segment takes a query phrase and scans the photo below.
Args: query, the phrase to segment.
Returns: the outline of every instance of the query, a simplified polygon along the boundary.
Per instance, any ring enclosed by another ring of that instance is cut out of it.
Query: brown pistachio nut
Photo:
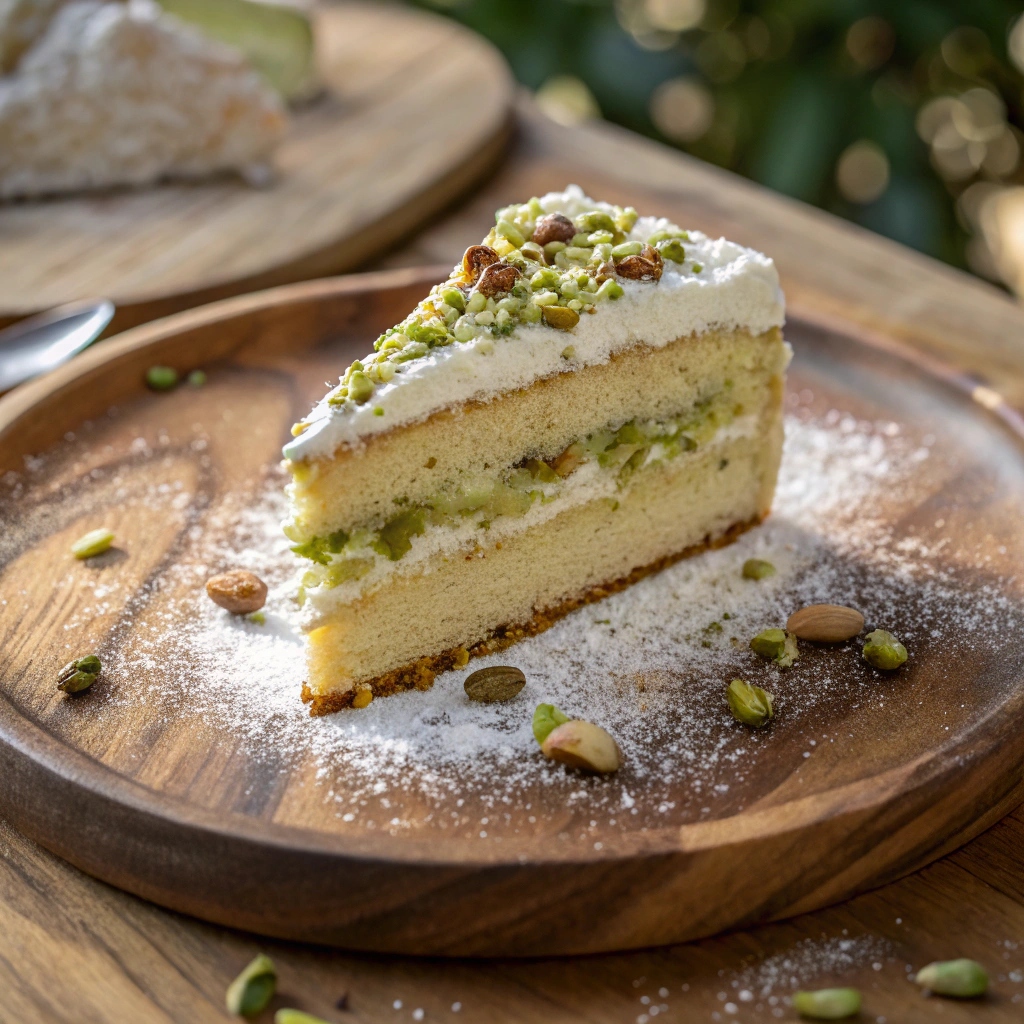
[[[614,278],[616,273],[616,264],[612,261],[606,261],[601,264],[596,271],[595,276],[598,282],[602,282],[605,280]]]
[[[470,700],[487,703],[511,700],[518,695],[525,685],[526,677],[521,670],[512,666],[491,666],[469,674],[464,683],[464,689]]]
[[[477,290],[489,297],[510,292],[520,274],[519,268],[503,262],[489,264],[482,272],[477,283]]]
[[[844,606],[827,604],[808,605],[793,613],[788,619],[786,628],[791,633],[803,640],[822,643],[837,643],[846,641],[858,635],[864,628],[864,617],[858,610]]]
[[[572,720],[559,725],[548,734],[541,746],[543,754],[549,758],[582,770],[603,774],[615,772],[621,766],[621,754],[615,741],[607,731],[593,723],[581,720]]]
[[[246,570],[233,570],[211,577],[206,583],[207,594],[215,603],[236,615],[249,614],[257,611],[264,606],[268,589],[265,583],[256,575]]]
[[[641,255],[627,256],[616,264],[616,271],[620,276],[630,279],[645,281],[658,281],[662,275],[663,263],[659,253],[650,246],[646,246]],[[649,249],[657,259],[649,258],[647,254]]]
[[[484,268],[498,262],[500,258],[497,252],[489,246],[480,244],[469,247],[465,252],[463,258],[463,270],[470,281],[475,281]]]
[[[569,243],[576,233],[576,229],[572,221],[561,213],[555,213],[542,216],[537,219],[532,237],[532,241],[542,246],[554,241]]]

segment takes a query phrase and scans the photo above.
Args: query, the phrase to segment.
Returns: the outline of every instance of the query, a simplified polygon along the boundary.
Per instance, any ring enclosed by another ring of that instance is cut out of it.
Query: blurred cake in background
[[[147,185],[166,178],[196,179],[233,171],[258,184],[271,176],[271,154],[287,129],[288,118],[283,98],[237,47],[229,46],[167,12],[151,0],[129,0],[125,3],[99,0],[0,0],[0,199],[29,198],[86,189]]]

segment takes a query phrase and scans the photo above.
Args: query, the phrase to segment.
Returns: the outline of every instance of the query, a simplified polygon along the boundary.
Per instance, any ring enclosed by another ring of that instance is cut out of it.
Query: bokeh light
[[[865,204],[873,202],[882,196],[888,186],[890,178],[890,162],[884,150],[874,142],[862,139],[853,143],[843,151],[836,165],[836,184],[843,197],[852,203]]]
[[[663,82],[652,95],[650,103],[650,115],[653,122],[661,133],[672,140],[685,143],[694,141],[705,135],[713,123],[715,111],[714,97],[710,90],[697,79],[690,77],[680,77]]]
[[[536,93],[536,99],[539,106],[548,117],[560,124],[571,125],[601,116],[601,111],[590,89],[580,78],[572,75],[556,75],[548,79]]]

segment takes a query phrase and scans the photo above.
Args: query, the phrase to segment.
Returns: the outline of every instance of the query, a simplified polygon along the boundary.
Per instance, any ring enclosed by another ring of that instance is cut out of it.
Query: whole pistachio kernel
[[[897,640],[892,634],[884,630],[876,629],[867,635],[862,651],[864,659],[875,668],[884,671],[892,671],[900,667],[908,658],[908,653],[904,645]]]
[[[76,559],[83,560],[102,554],[110,548],[115,538],[115,534],[107,528],[98,528],[87,533],[78,538],[71,546],[71,551]]]
[[[160,365],[150,367],[146,372],[145,381],[148,387],[155,391],[168,391],[175,387],[179,379],[178,371],[171,367]]]
[[[768,724],[772,716],[772,697],[770,693],[741,679],[734,679],[729,684],[726,695],[729,706],[735,719],[743,724],[756,728],[760,728]]]
[[[755,580],[760,580],[768,578],[776,574],[776,568],[771,562],[761,559],[751,558],[744,562],[741,570],[743,578]]]
[[[469,699],[477,702],[488,703],[509,701],[516,697],[526,684],[525,674],[519,669],[512,666],[491,666],[472,673],[464,680],[464,689]]]
[[[569,721],[569,717],[552,704],[543,703],[538,705],[535,710],[532,722],[532,731],[537,742],[542,745],[549,735],[556,727]]]
[[[566,306],[546,305],[541,308],[545,323],[560,330],[572,330],[579,322],[579,312]]]
[[[247,965],[231,983],[226,992],[225,1000],[227,1011],[232,1015],[253,1016],[260,1013],[268,1004],[276,991],[277,978],[275,964],[266,954],[259,954]]]
[[[78,693],[92,686],[100,674],[102,666],[98,656],[91,654],[84,657],[70,662],[61,669],[57,677],[57,688],[67,693]]]
[[[969,959],[958,959],[949,961],[930,963],[919,971],[914,979],[917,984],[928,991],[940,995],[964,998],[973,998],[983,995],[987,991],[989,980],[986,970],[977,962]]]
[[[861,997],[859,991],[853,988],[837,988],[812,991],[797,991],[793,997],[793,1007],[802,1017],[815,1020],[838,1020],[858,1014],[861,1008]]]

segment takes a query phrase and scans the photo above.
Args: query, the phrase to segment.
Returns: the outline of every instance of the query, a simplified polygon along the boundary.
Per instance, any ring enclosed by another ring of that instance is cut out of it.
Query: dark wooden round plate
[[[623,691],[652,722],[653,749],[631,738],[621,777],[605,782],[526,772],[516,790],[493,763],[452,775],[450,788],[429,799],[391,774],[366,801],[392,809],[393,819],[341,814],[347,782],[364,769],[312,747],[293,750],[297,726],[267,720],[251,658],[240,663],[233,718],[202,702],[206,680],[176,643],[209,566],[198,558],[195,539],[226,530],[257,484],[272,480],[288,426],[380,329],[403,316],[439,272],[416,270],[299,284],[218,303],[132,330],[0,402],[0,780],[0,811],[30,836],[92,875],[171,908],[255,932],[357,948],[434,955],[563,955],[674,942],[817,908],[916,869],[969,839],[1021,800],[1024,769],[1024,596],[1016,577],[1024,555],[1024,454],[1021,424],[996,395],[844,326],[794,318],[787,330],[796,350],[789,397],[795,439],[789,467],[810,466],[815,444],[834,469],[806,480],[787,469],[777,527],[804,485],[803,508],[829,503],[836,533],[791,522],[787,550],[844,565],[832,578],[811,566],[777,602],[828,596],[827,583],[908,640],[912,659],[895,677],[872,674],[854,648],[808,649],[789,674],[765,676],[740,637],[728,648],[730,625],[705,643],[729,670],[760,674],[780,693],[779,714],[768,733],[752,736],[729,719],[719,690],[679,658],[669,697],[640,676]],[[68,657],[87,650],[123,667],[75,699],[56,692],[53,677]],[[207,386],[153,395],[141,383],[147,367],[206,368]],[[70,558],[69,541],[101,521],[116,529],[117,549],[88,564]],[[695,768],[649,769],[675,724],[692,731]],[[523,749],[506,761],[510,773],[537,751]],[[140,652],[127,673],[118,658],[126,649]],[[439,689],[402,700],[441,701]],[[710,592],[707,617],[724,617]],[[873,479],[870,506],[856,497]],[[869,547],[843,546],[858,531]],[[252,694],[251,730],[244,716],[246,694]],[[609,810],[608,793],[625,795]]]

